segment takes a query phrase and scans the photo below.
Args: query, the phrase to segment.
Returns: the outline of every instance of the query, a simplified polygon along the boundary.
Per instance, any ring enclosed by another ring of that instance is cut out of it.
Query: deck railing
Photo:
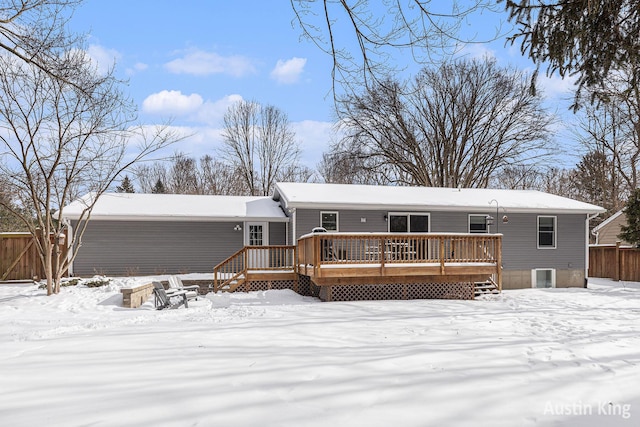
[[[270,246],[246,246],[235,253],[221,263],[214,267],[214,290],[216,292],[226,286],[243,281],[246,277],[248,271],[296,270],[295,258],[296,246],[286,245],[272,245]]]
[[[301,237],[298,242],[298,261],[300,272],[306,274],[302,269],[316,269],[324,265],[375,264],[383,266],[393,264],[406,264],[437,263],[443,266],[448,263],[482,263],[501,264],[501,235],[489,234],[437,234],[433,233],[401,234],[380,233],[372,234],[330,233],[317,233]]]

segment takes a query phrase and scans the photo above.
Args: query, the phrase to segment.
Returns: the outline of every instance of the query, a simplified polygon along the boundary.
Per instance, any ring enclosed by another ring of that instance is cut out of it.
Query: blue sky
[[[329,144],[334,117],[331,90],[331,59],[310,42],[301,38],[301,29],[291,24],[294,17],[289,1],[277,0],[186,0],[182,1],[156,0],[86,0],[76,11],[71,21],[72,31],[86,33],[89,52],[102,68],[115,63],[117,75],[128,79],[127,91],[139,108],[139,120],[145,124],[162,123],[171,118],[173,125],[194,136],[176,145],[172,149],[197,157],[214,153],[219,145],[223,114],[232,102],[243,99],[274,105],[287,113],[301,145],[303,163],[314,168]],[[488,54],[495,57],[501,65],[514,65],[522,69],[532,69],[532,63],[521,57],[517,47],[505,47],[502,39],[488,44],[475,44],[465,47],[462,53],[473,57]],[[565,112],[568,105],[570,83],[556,78],[544,79],[540,83],[549,98],[548,106],[571,119]],[[465,23],[464,31],[485,35],[492,34],[506,13],[474,15]],[[406,56],[398,55],[394,60],[407,61]],[[563,126],[557,133],[561,135],[566,131]]]

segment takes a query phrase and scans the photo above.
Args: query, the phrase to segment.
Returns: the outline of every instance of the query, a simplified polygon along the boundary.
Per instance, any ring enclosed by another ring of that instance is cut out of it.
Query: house
[[[298,238],[316,226],[339,232],[444,233],[502,233],[503,289],[511,289],[533,287],[560,287],[581,286],[585,284],[588,253],[588,219],[605,211],[601,207],[538,191],[521,190],[403,187],[327,184],[278,183],[274,195],[291,218],[292,235]],[[493,216],[493,225],[487,222],[489,216]]]
[[[585,286],[588,260],[588,220],[605,211],[601,207],[537,191],[379,186],[302,183],[277,183],[272,197],[193,196],[132,194],[104,194],[96,205],[73,267],[74,274],[104,272],[109,274],[212,271],[230,289],[249,289],[248,270],[252,268],[265,274],[253,278],[263,286],[289,286],[287,281],[329,300],[370,298],[374,293],[379,298],[466,295],[468,284],[493,280],[505,289]],[[278,277],[265,275],[268,270],[284,267],[284,263],[299,275],[289,280],[283,271]],[[79,208],[72,205],[64,210],[72,225]],[[310,233],[316,227],[323,227],[328,233]]]
[[[595,245],[615,245],[617,241],[620,241],[622,245],[629,246],[631,244],[618,237],[621,232],[621,226],[627,225],[626,215],[624,214],[623,210],[620,210],[592,229],[591,233],[595,236]]]
[[[98,274],[117,275],[131,275],[208,272],[234,252],[249,244],[284,244],[289,220],[276,201],[268,197],[221,196],[125,193],[108,193],[102,195],[94,206],[88,226],[81,240],[81,246],[71,268],[71,274],[82,276]],[[91,194],[73,202],[64,209],[64,215],[70,222],[72,234],[77,228],[77,222]]]

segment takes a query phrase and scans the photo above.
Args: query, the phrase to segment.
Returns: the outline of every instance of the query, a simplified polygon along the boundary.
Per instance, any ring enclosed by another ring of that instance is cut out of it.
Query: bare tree
[[[519,164],[502,168],[493,175],[491,179],[491,187],[494,188],[516,189],[527,190],[534,189],[538,190],[542,188],[545,174],[539,165]]]
[[[6,0],[0,3],[0,49],[16,59],[39,69],[50,77],[71,85],[80,91],[84,90],[82,77],[64,66],[66,61],[65,56],[68,51],[81,42],[81,36],[72,35],[65,31],[65,27],[75,8],[83,2],[81,0]]]
[[[611,125],[607,133],[605,126],[602,133],[607,141],[611,141],[607,144],[603,142],[601,145],[614,156],[618,170],[627,187],[626,191],[631,192],[640,185],[639,172],[640,174],[640,87],[637,83],[637,67],[627,67],[609,76],[599,90],[595,91],[595,97],[598,101],[595,105],[595,113],[605,117],[605,121]],[[587,116],[595,116],[587,111]]]
[[[352,184],[373,185],[387,185],[396,181],[393,179],[389,179],[389,168],[384,169],[384,165],[378,165],[372,168],[369,164],[370,156],[361,153],[338,151],[334,151],[330,153],[324,153],[321,161],[317,167],[320,176],[326,183]]]
[[[233,166],[214,159],[208,155],[204,155],[200,161],[200,177],[203,194],[222,195],[237,195],[244,194],[243,175],[239,169]]]
[[[358,96],[347,97],[339,104],[345,138],[331,150],[368,157],[364,165],[371,170],[383,170],[390,167],[394,172],[388,177],[398,184],[443,187],[487,187],[492,175],[508,165],[531,164],[549,154],[549,126],[554,118],[542,108],[542,99],[528,91],[525,74],[513,70],[499,67],[491,60],[462,60],[446,63],[435,69],[425,68],[411,83],[404,84],[390,79]]]
[[[0,151],[6,160],[0,167],[0,172],[8,178],[10,187],[18,197],[19,205],[26,208],[32,216],[4,204],[5,208],[12,210],[36,238],[36,244],[46,275],[48,294],[59,292],[61,277],[76,255],[96,201],[125,170],[148,155],[172,142],[175,137],[162,126],[154,128],[131,127],[134,111],[132,103],[121,93],[119,81],[110,73],[98,76],[85,51],[73,48],[60,57],[58,65],[73,74],[73,84],[54,77],[58,72],[46,72],[40,67],[18,60],[13,57],[0,55],[0,92],[4,94],[0,99]],[[85,194],[83,210],[71,236],[64,220],[64,207],[81,194]],[[58,242],[66,236],[71,250],[67,257],[61,257]]]
[[[215,159],[209,155],[204,156],[198,161],[181,153],[177,153],[169,159],[148,164],[137,165],[134,169],[142,193],[153,193],[158,191],[158,182],[162,183],[162,191],[171,194],[235,195],[246,194],[242,171],[234,166]]]
[[[582,156],[582,157],[571,176],[572,187],[576,198],[583,201],[601,206],[613,214],[624,206],[624,199],[620,193],[619,180],[619,175],[616,168],[613,163],[611,158],[601,151],[592,151]]]
[[[9,180],[5,176],[0,176],[0,232],[18,232],[27,231],[26,226],[14,212],[18,212],[25,217],[29,217],[29,214],[17,204],[17,197],[14,191],[11,187]]]
[[[197,164],[196,160],[181,153],[174,156],[169,173],[169,181],[164,184],[170,187],[170,193],[181,194],[202,194]]]
[[[241,172],[243,179],[246,193],[252,195],[270,195],[276,180],[288,180],[287,172],[294,170],[298,162],[300,149],[285,113],[273,106],[264,106],[252,101],[241,101],[229,107],[224,117],[224,128],[223,133],[224,145],[221,151],[221,157]]]
[[[168,182],[169,173],[167,163],[167,161],[156,161],[152,163],[141,163],[134,166],[133,173],[136,177],[141,193],[152,193],[152,191],[158,181],[163,183]]]
[[[392,0],[383,2],[332,0],[315,1],[309,0],[290,0],[296,17],[295,22],[300,26],[303,35],[333,59],[332,72],[334,95],[337,83],[350,88],[357,84],[369,85],[377,82],[380,78],[393,73],[397,69],[390,64],[401,64],[403,58],[409,58],[411,62],[426,63],[440,62],[442,57],[450,55],[472,39],[462,40],[458,33],[462,24],[478,11],[497,11],[497,2],[483,0],[436,2],[429,0]],[[488,39],[496,38],[500,31],[497,27],[495,34],[490,35]]]
[[[582,198],[607,208],[616,211],[622,207],[625,196],[633,188],[636,166],[633,157],[633,152],[639,150],[629,150],[633,143],[633,133],[626,132],[626,127],[617,105],[605,104],[586,107],[578,128],[577,139],[587,150],[577,167],[576,188],[582,194]],[[601,197],[606,196],[606,200]]]

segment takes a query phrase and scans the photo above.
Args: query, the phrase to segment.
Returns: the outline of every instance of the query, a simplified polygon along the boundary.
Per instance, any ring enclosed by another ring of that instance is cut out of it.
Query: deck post
[[[502,236],[500,236],[497,240],[496,248],[497,252],[496,260],[497,266],[497,282],[499,292],[502,292]]]
[[[617,240],[619,241],[616,241],[615,250],[615,268],[613,281],[620,281],[621,259],[620,249],[621,241]]]
[[[439,240],[440,246],[439,250],[440,254],[440,264],[441,274],[444,275],[445,271],[445,242],[443,237],[440,237]]]
[[[320,236],[316,234],[316,235],[313,236],[315,249],[314,252],[314,276],[316,277],[320,277],[320,273],[321,271],[320,266],[321,258],[322,260],[321,253],[321,249]]]
[[[378,242],[379,247],[380,259],[381,266],[380,268],[380,272],[381,276],[384,275],[385,269],[386,249],[384,239],[385,238],[381,237]]]

